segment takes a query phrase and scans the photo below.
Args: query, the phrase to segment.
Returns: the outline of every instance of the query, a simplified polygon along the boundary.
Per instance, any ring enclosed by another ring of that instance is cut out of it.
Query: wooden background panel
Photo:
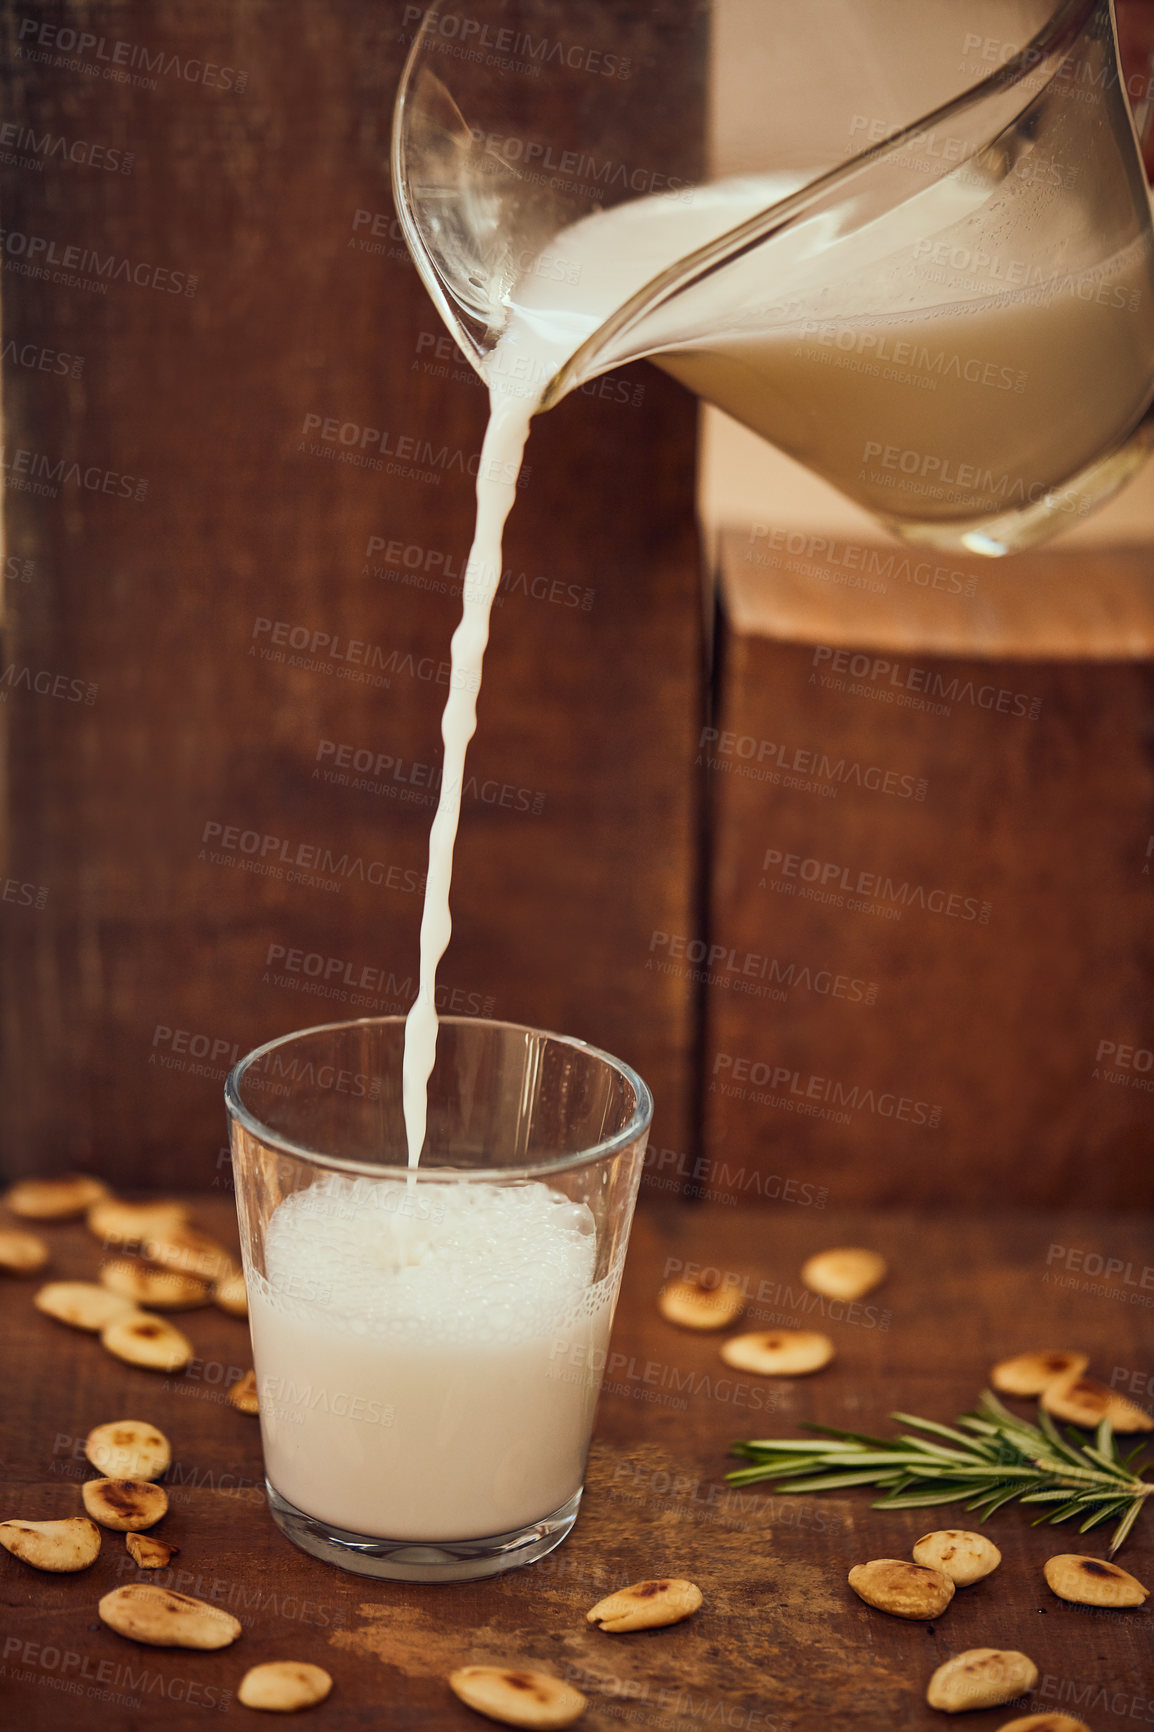
[[[711,973],[706,1042],[708,1152],[715,1191],[758,1191],[766,1177],[825,1188],[832,1199],[1125,1203],[1150,1194],[1149,1134],[1154,1125],[1151,882],[1146,870],[1154,813],[1154,781],[1148,747],[1154,692],[1150,661],[1078,659],[1073,641],[1064,660],[1005,655],[982,659],[891,648],[860,600],[857,644],[843,617],[833,645],[823,631],[828,615],[815,599],[808,642],[796,590],[783,606],[792,642],[733,628],[725,639],[722,711],[711,753],[715,850],[710,939],[718,959]],[[997,637],[999,594],[1033,575],[985,568],[974,614]],[[1077,582],[1079,559],[1050,553],[1050,586],[1036,595],[1050,635],[1065,581]],[[735,553],[726,571],[740,616],[742,585],[774,583],[773,572],[751,572]],[[1118,585],[1130,584],[1132,609],[1146,607],[1140,571],[1123,561]]]
[[[122,153],[117,171],[54,157],[4,164],[3,329],[25,347],[5,355],[5,451],[34,453],[7,471],[8,613],[4,657],[10,813],[3,926],[5,1158],[13,1172],[91,1162],[120,1179],[210,1183],[223,1126],[219,1087],[234,1056],[272,1035],[330,1017],[405,1009],[416,973],[416,939],[449,647],[472,522],[471,476],[484,425],[484,394],[462,362],[445,361],[442,326],[403,247],[391,207],[386,162],[393,93],[407,43],[400,5],[129,3],[37,7],[4,6],[6,114],[21,128]],[[697,547],[692,515],[693,404],[670,382],[641,369],[566,403],[535,431],[510,533],[457,856],[454,941],[443,971],[445,1006],[525,1019],[590,1038],[636,1063],[654,1087],[668,1137],[686,1140],[693,992],[643,971],[651,927],[683,922],[694,888],[696,815],[689,762],[701,685]],[[632,93],[648,150],[672,172],[694,173],[700,133],[702,59],[630,13],[638,74]],[[20,362],[27,348],[80,358],[61,375]],[[60,65],[70,29],[97,38]],[[132,82],[104,76],[116,42]]]

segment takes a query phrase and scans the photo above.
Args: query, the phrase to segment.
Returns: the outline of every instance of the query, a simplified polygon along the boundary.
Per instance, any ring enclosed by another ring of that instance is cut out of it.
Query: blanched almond
[[[150,1584],[129,1584],[109,1592],[98,1603],[98,1615],[103,1622],[122,1636],[146,1645],[169,1646],[202,1650],[216,1650],[230,1645],[241,1633],[242,1627],[238,1620],[220,1608],[198,1599]]]
[[[87,1517],[74,1517],[58,1520],[32,1521],[11,1520],[0,1523],[0,1545],[18,1559],[39,1570],[56,1573],[72,1573],[89,1567],[99,1554],[101,1543],[100,1529]]]
[[[229,1402],[242,1413],[255,1416],[258,1412],[258,1392],[254,1369],[249,1369],[240,1380],[232,1385],[227,1392]]]
[[[86,1175],[68,1175],[53,1179],[25,1179],[13,1185],[4,1199],[12,1212],[24,1218],[40,1220],[62,1220],[78,1216],[99,1199],[107,1195],[107,1188],[101,1181]]]
[[[275,1661],[255,1666],[246,1673],[239,1686],[238,1700],[249,1708],[277,1712],[294,1712],[314,1705],[326,1699],[332,1688],[333,1679],[324,1669],[311,1663],[295,1661]]]
[[[801,1279],[811,1290],[830,1298],[852,1301],[859,1299],[882,1283],[888,1272],[886,1261],[879,1253],[868,1249],[854,1247],[831,1249],[811,1256],[802,1267]]]
[[[171,1270],[150,1268],[145,1264],[126,1259],[105,1262],[100,1268],[100,1283],[111,1291],[131,1300],[140,1307],[163,1310],[190,1309],[206,1304],[209,1296],[208,1284],[196,1277]]]
[[[168,1512],[168,1496],[162,1487],[142,1480],[101,1478],[84,1482],[80,1489],[87,1514],[102,1526],[120,1532],[145,1530],[155,1525]]]
[[[146,1236],[141,1243],[142,1255],[163,1269],[194,1277],[209,1285],[228,1278],[237,1272],[238,1265],[230,1252],[211,1237],[188,1225],[165,1232],[160,1232]]]
[[[188,1207],[176,1200],[156,1200],[145,1203],[132,1203],[110,1196],[93,1204],[87,1211],[86,1222],[90,1231],[105,1244],[112,1245],[136,1243],[151,1236],[162,1236],[178,1230],[188,1222]]]
[[[665,1319],[678,1326],[701,1331],[722,1329],[733,1323],[742,1311],[744,1302],[740,1288],[735,1285],[707,1286],[700,1282],[680,1279],[668,1283],[660,1289],[657,1308]]]
[[[1051,1416],[1085,1427],[1096,1427],[1103,1418],[1108,1419],[1114,1430],[1120,1433],[1144,1432],[1154,1430],[1154,1420],[1134,1403],[1096,1379],[1082,1375],[1070,1375],[1050,1384],[1042,1394],[1041,1405]]]
[[[1061,1713],[1040,1713],[1025,1716],[1003,1724],[997,1732],[1091,1732],[1090,1728],[1082,1721]]]
[[[587,1706],[586,1698],[576,1689],[551,1675],[516,1667],[468,1666],[451,1672],[448,1682],[455,1695],[469,1707],[493,1719],[512,1726],[530,1728],[562,1728],[573,1724]]]
[[[1001,1563],[1001,1552],[986,1536],[966,1530],[938,1530],[921,1537],[912,1550],[913,1559],[918,1563],[942,1572],[957,1586],[968,1586],[992,1573]]]
[[[0,1229],[0,1270],[10,1274],[23,1276],[36,1273],[45,1266],[49,1257],[48,1245],[38,1235],[19,1229]]]
[[[171,1447],[163,1433],[147,1422],[128,1419],[103,1424],[92,1429],[86,1438],[85,1453],[88,1460],[100,1473],[114,1477],[149,1481],[159,1478],[171,1463]]]
[[[1076,1554],[1060,1554],[1049,1559],[1044,1566],[1045,1580],[1053,1593],[1065,1601],[1102,1607],[1127,1608],[1142,1605],[1148,1597],[1148,1590],[1134,1577],[1111,1562]]]
[[[927,1688],[926,1700],[930,1707],[948,1713],[966,1712],[999,1705],[1024,1694],[1033,1688],[1038,1678],[1037,1666],[1021,1651],[975,1648],[953,1656],[936,1669]]]
[[[125,1533],[126,1548],[136,1562],[139,1568],[146,1569],[166,1567],[173,1557],[179,1554],[180,1548],[153,1536],[130,1530]]]
[[[587,1622],[598,1625],[604,1630],[616,1633],[675,1624],[691,1616],[702,1605],[702,1593],[691,1581],[675,1578],[660,1578],[643,1581],[617,1591],[601,1601],[587,1613]]]
[[[901,1559],[879,1559],[853,1567],[848,1574],[849,1585],[862,1600],[878,1609],[898,1617],[917,1620],[931,1620],[941,1616],[954,1597],[955,1585],[951,1578],[938,1569]]]
[[[92,1333],[98,1333],[114,1320],[133,1315],[136,1309],[131,1302],[95,1283],[80,1281],[60,1281],[46,1284],[35,1294],[33,1303],[42,1313],[70,1326]]]
[[[101,1342],[109,1352],[122,1361],[143,1368],[172,1373],[182,1369],[193,1359],[193,1348],[187,1338],[163,1318],[143,1311],[132,1311],[127,1317],[114,1319],[101,1332]]]
[[[243,1273],[238,1270],[216,1281],[212,1291],[212,1298],[219,1307],[232,1316],[244,1318],[248,1315],[247,1293]]]
[[[762,1375],[792,1376],[805,1375],[823,1368],[834,1358],[834,1345],[828,1336],[816,1331],[779,1329],[736,1336],[725,1342],[720,1349],[723,1360],[733,1368]]]
[[[990,1381],[995,1391],[1016,1396],[1031,1397],[1039,1395],[1052,1383],[1063,1377],[1078,1377],[1090,1363],[1088,1355],[1068,1350],[1050,1350],[1023,1353],[998,1362],[990,1371]]]

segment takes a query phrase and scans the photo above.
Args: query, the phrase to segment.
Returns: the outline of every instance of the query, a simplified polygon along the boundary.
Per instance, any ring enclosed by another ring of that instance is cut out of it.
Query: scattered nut
[[[249,1708],[278,1712],[292,1712],[312,1706],[326,1699],[332,1688],[333,1681],[329,1673],[315,1664],[295,1661],[278,1661],[265,1663],[251,1668],[242,1679],[238,1692],[238,1701]]]
[[[61,1220],[80,1215],[94,1203],[108,1194],[106,1186],[100,1181],[86,1175],[68,1175],[54,1179],[30,1179],[19,1181],[10,1188],[5,1200],[12,1212],[23,1218],[41,1220]]]
[[[854,1592],[869,1605],[895,1616],[908,1619],[931,1620],[940,1616],[954,1597],[955,1585],[952,1579],[942,1571],[922,1564],[898,1559],[879,1559],[855,1566],[849,1573],[848,1582]]]
[[[47,1263],[49,1256],[48,1246],[38,1235],[19,1229],[0,1229],[0,1270],[15,1275],[26,1275],[38,1272]]]
[[[144,1480],[100,1478],[84,1482],[80,1490],[87,1514],[102,1526],[120,1532],[144,1530],[153,1526],[168,1512],[168,1498],[163,1488]]]
[[[133,1315],[136,1309],[131,1302],[95,1283],[80,1281],[60,1281],[46,1284],[35,1294],[33,1303],[42,1313],[70,1326],[92,1333],[101,1332],[111,1321]]]
[[[1052,1416],[1085,1427],[1096,1427],[1103,1418],[1108,1419],[1116,1432],[1124,1433],[1154,1431],[1154,1421],[1137,1405],[1094,1378],[1072,1374],[1048,1385],[1042,1395],[1041,1406]]]
[[[151,1269],[140,1263],[125,1259],[104,1262],[100,1270],[100,1283],[111,1291],[131,1300],[140,1307],[164,1310],[188,1309],[207,1304],[209,1295],[208,1285],[196,1277],[165,1269]]]
[[[1004,1724],[997,1732],[1091,1732],[1090,1728],[1082,1721],[1061,1713],[1040,1713],[1025,1716]]]
[[[489,1666],[468,1666],[451,1672],[448,1682],[455,1695],[468,1706],[492,1719],[514,1726],[532,1728],[560,1728],[570,1726],[584,1711],[588,1702],[580,1692],[556,1677],[526,1669]]]
[[[229,1402],[242,1413],[253,1415],[258,1414],[258,1392],[254,1369],[249,1369],[240,1380],[232,1385],[227,1392]]]
[[[101,1473],[109,1476],[148,1481],[158,1479],[171,1463],[171,1447],[166,1437],[154,1426],[139,1420],[124,1420],[102,1424],[92,1429],[86,1438],[85,1454],[89,1462]]]
[[[725,1342],[720,1349],[723,1360],[733,1368],[763,1375],[796,1376],[815,1372],[830,1362],[834,1356],[834,1346],[830,1338],[820,1332],[800,1330],[775,1330],[739,1335]]]
[[[116,1317],[101,1330],[101,1342],[112,1355],[128,1363],[144,1368],[167,1372],[175,1372],[183,1369],[193,1357],[193,1347],[184,1335],[163,1318],[146,1312],[133,1310],[127,1317]]]
[[[132,1529],[125,1533],[126,1548],[141,1569],[149,1569],[166,1567],[173,1557],[179,1554],[180,1548],[150,1535],[142,1534]]]
[[[871,1250],[857,1247],[832,1249],[810,1256],[801,1269],[802,1282],[813,1291],[831,1298],[852,1301],[860,1298],[881,1284],[888,1272],[887,1263],[881,1255]]]
[[[926,1699],[929,1706],[947,1713],[958,1713],[1000,1705],[1028,1692],[1037,1682],[1038,1670],[1034,1663],[1020,1651],[976,1647],[953,1656],[936,1669],[927,1688]]]
[[[220,1608],[195,1598],[150,1584],[129,1584],[108,1592],[98,1603],[98,1616],[110,1628],[129,1639],[148,1645],[214,1650],[228,1646],[241,1634],[242,1626],[237,1619]]]
[[[1089,1357],[1081,1352],[1063,1351],[1026,1352],[1001,1361],[993,1367],[990,1373],[990,1382],[995,1390],[1010,1395],[1028,1397],[1041,1395],[1048,1385],[1065,1376],[1079,1376],[1089,1364]]]
[[[707,1331],[725,1328],[732,1324],[741,1313],[744,1301],[740,1288],[732,1285],[706,1285],[703,1281],[679,1279],[663,1285],[658,1296],[658,1309],[666,1320],[678,1326],[701,1331]]]
[[[1045,1579],[1052,1592],[1061,1599],[1075,1603],[1106,1607],[1124,1608],[1142,1605],[1148,1597],[1148,1590],[1134,1577],[1113,1563],[1077,1554],[1060,1554],[1049,1559],[1044,1566]]]
[[[100,1529],[86,1517],[79,1516],[59,1520],[29,1521],[10,1520],[0,1523],[0,1544],[15,1557],[37,1569],[57,1573],[70,1573],[88,1568],[98,1556],[101,1545]]]
[[[136,1243],[151,1236],[164,1236],[181,1228],[188,1222],[187,1206],[175,1200],[158,1200],[137,1204],[108,1196],[89,1207],[86,1218],[88,1229],[107,1246]]]
[[[245,1318],[248,1314],[247,1292],[243,1272],[237,1271],[216,1281],[212,1289],[212,1298],[218,1306],[232,1316]]]
[[[687,1580],[674,1578],[660,1578],[640,1582],[615,1592],[598,1603],[587,1614],[587,1622],[614,1633],[671,1625],[690,1617],[702,1605],[702,1594],[695,1584]]]
[[[983,1535],[964,1530],[937,1530],[922,1537],[913,1547],[912,1556],[917,1563],[931,1567],[946,1575],[958,1587],[970,1585],[993,1572],[1001,1563],[1001,1553],[993,1543]]]
[[[144,1236],[141,1247],[142,1253],[148,1260],[164,1269],[194,1277],[207,1284],[227,1279],[237,1272],[238,1266],[232,1254],[215,1240],[194,1228],[186,1225],[167,1231]]]

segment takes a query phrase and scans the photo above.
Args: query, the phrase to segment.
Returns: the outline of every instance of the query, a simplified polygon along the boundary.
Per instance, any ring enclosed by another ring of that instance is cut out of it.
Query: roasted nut
[[[36,1273],[47,1263],[49,1256],[48,1245],[37,1235],[21,1229],[0,1229],[0,1270],[13,1275],[27,1275]]]
[[[950,1577],[938,1569],[901,1559],[880,1559],[855,1566],[849,1573],[848,1582],[854,1592],[869,1605],[895,1616],[914,1620],[931,1620],[941,1616],[954,1597],[955,1585]]]
[[[114,1320],[133,1315],[136,1309],[131,1302],[95,1283],[80,1281],[60,1281],[46,1284],[35,1294],[33,1303],[42,1313],[70,1326],[92,1333],[100,1332]]]
[[[553,1676],[520,1668],[487,1666],[468,1666],[451,1672],[448,1682],[455,1695],[469,1707],[490,1718],[512,1726],[530,1728],[562,1728],[571,1725],[585,1710],[588,1701],[579,1691]]]
[[[242,1627],[238,1620],[220,1608],[195,1598],[150,1584],[129,1584],[111,1591],[100,1600],[97,1608],[100,1619],[119,1634],[145,1645],[170,1646],[202,1650],[216,1650],[230,1645],[241,1633]]]
[[[587,1622],[614,1633],[671,1625],[690,1617],[702,1605],[702,1593],[691,1581],[675,1578],[659,1578],[640,1582],[615,1592],[598,1603],[587,1614]]]
[[[188,1309],[207,1304],[209,1296],[209,1285],[195,1277],[172,1270],[150,1268],[143,1264],[126,1259],[105,1262],[100,1268],[100,1281],[103,1286],[145,1308],[164,1310]]]
[[[53,1179],[30,1179],[19,1181],[10,1188],[5,1200],[12,1212],[23,1218],[41,1220],[61,1220],[80,1215],[95,1202],[107,1195],[107,1187],[100,1181],[85,1175],[67,1175]]]
[[[1096,1427],[1103,1418],[1108,1419],[1115,1431],[1122,1433],[1154,1431],[1154,1421],[1140,1407],[1096,1379],[1081,1375],[1069,1375],[1048,1385],[1041,1397],[1041,1406],[1054,1417],[1085,1427]]]
[[[249,1708],[278,1712],[292,1712],[312,1706],[326,1699],[332,1688],[333,1679],[325,1670],[314,1664],[296,1661],[278,1661],[265,1663],[251,1668],[242,1679],[238,1692],[238,1701]]]
[[[133,1310],[127,1317],[116,1318],[101,1331],[101,1342],[111,1354],[123,1361],[143,1368],[171,1372],[182,1370],[193,1357],[193,1348],[187,1338],[163,1318],[146,1312]]]
[[[211,1237],[189,1226],[184,1226],[165,1232],[158,1232],[144,1237],[141,1243],[141,1252],[151,1262],[167,1270],[194,1277],[210,1285],[236,1274],[239,1266],[230,1252]]]
[[[958,1713],[1000,1705],[1026,1693],[1034,1687],[1038,1678],[1038,1669],[1028,1657],[1019,1651],[976,1647],[953,1656],[936,1669],[927,1688],[926,1699],[929,1706],[947,1713]]]
[[[721,1358],[735,1369],[763,1375],[796,1376],[815,1372],[830,1362],[834,1355],[834,1346],[830,1338],[820,1332],[800,1330],[774,1330],[766,1332],[748,1333],[731,1338],[721,1346]]]
[[[166,1437],[155,1427],[143,1421],[129,1419],[103,1424],[92,1429],[86,1438],[85,1453],[88,1460],[100,1473],[114,1477],[150,1481],[159,1478],[171,1462],[171,1447]]]
[[[107,1245],[133,1244],[153,1236],[166,1236],[184,1227],[188,1218],[187,1206],[175,1200],[158,1200],[137,1204],[109,1196],[93,1204],[87,1211],[86,1222],[89,1230]]]
[[[250,1415],[255,1415],[259,1412],[257,1386],[254,1369],[249,1369],[240,1380],[232,1385],[227,1392],[229,1402],[241,1412]]]
[[[997,1547],[983,1535],[964,1530],[937,1530],[922,1537],[913,1547],[912,1556],[917,1563],[933,1568],[948,1576],[955,1586],[968,1586],[992,1573],[1001,1562],[1001,1554]]]
[[[886,1261],[881,1255],[871,1250],[857,1247],[832,1249],[810,1256],[801,1269],[802,1282],[813,1291],[831,1298],[851,1301],[859,1299],[882,1283],[888,1272]]]
[[[237,1271],[216,1281],[212,1289],[212,1298],[218,1306],[232,1316],[244,1318],[248,1315],[247,1293],[244,1277],[242,1271]]]
[[[1143,1605],[1148,1596],[1148,1590],[1134,1577],[1113,1563],[1077,1554],[1060,1554],[1049,1559],[1044,1566],[1045,1579],[1052,1592],[1061,1599],[1075,1603],[1104,1607],[1125,1608]]]
[[[1040,1713],[1025,1716],[1004,1724],[997,1732],[1091,1732],[1090,1728],[1082,1721],[1061,1713]]]
[[[722,1329],[732,1324],[741,1313],[744,1301],[740,1288],[733,1285],[707,1285],[701,1281],[679,1279],[663,1285],[658,1296],[658,1309],[666,1320],[678,1326],[701,1331]]]
[[[86,1517],[73,1517],[57,1520],[31,1521],[10,1520],[0,1523],[0,1545],[20,1560],[39,1570],[57,1573],[72,1573],[89,1567],[99,1554],[101,1543],[100,1529]]]
[[[163,1487],[141,1480],[101,1478],[84,1482],[80,1490],[87,1514],[102,1526],[120,1532],[145,1530],[155,1525],[168,1511],[168,1499]]]
[[[1026,1352],[999,1362],[990,1371],[990,1381],[995,1391],[1016,1396],[1031,1397],[1039,1395],[1052,1383],[1063,1377],[1078,1377],[1089,1364],[1089,1356],[1074,1350]]]
[[[179,1554],[180,1548],[155,1537],[130,1530],[125,1533],[126,1548],[136,1562],[139,1568],[146,1569],[166,1567],[173,1557]]]

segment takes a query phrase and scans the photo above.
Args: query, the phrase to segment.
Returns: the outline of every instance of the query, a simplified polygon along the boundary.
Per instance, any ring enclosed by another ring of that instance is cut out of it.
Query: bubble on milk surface
[[[284,1200],[273,1213],[266,1234],[267,1280],[259,1283],[265,1301],[302,1320],[322,1309],[326,1322],[355,1335],[380,1334],[398,1338],[516,1342],[557,1327],[587,1309],[596,1258],[596,1227],[590,1209],[536,1181],[505,1185],[479,1181],[440,1182],[417,1186],[334,1174]],[[309,1280],[309,1300],[300,1299],[302,1275]],[[425,1207],[421,1191],[433,1192]]]

